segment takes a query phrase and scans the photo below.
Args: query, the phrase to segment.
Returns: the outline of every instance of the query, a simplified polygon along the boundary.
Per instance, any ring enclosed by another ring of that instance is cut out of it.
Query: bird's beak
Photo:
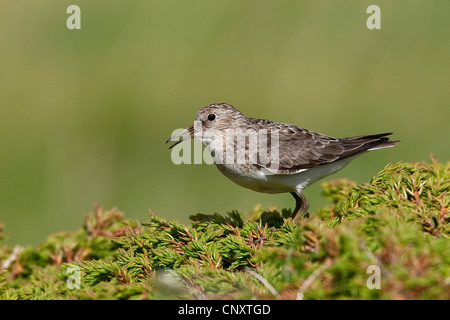
[[[180,140],[171,145],[169,148],[170,149],[177,145],[178,144],[186,140],[190,139],[194,137],[194,125],[192,125],[187,128],[183,130],[177,134],[168,139],[166,142],[167,143],[181,136],[184,138]],[[185,136],[185,135],[189,133],[189,136]]]

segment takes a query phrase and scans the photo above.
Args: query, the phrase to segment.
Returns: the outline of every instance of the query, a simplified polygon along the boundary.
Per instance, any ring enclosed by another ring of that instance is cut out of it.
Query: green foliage
[[[442,164],[432,157],[432,163],[404,163],[400,162],[388,165],[368,182],[359,187],[348,181],[332,181],[323,184],[324,194],[332,200],[333,204],[318,211],[321,216],[331,215],[336,218],[332,222],[347,218],[351,219],[363,216],[371,216],[376,217],[379,212],[390,212],[406,219],[410,219],[422,225],[423,230],[435,236],[443,236],[449,239],[450,233],[448,210],[450,199],[448,194],[450,189],[450,166]],[[379,219],[370,219],[368,223],[378,223]],[[371,228],[368,224],[368,233]]]
[[[79,231],[58,233],[50,236],[36,248],[27,248],[0,246],[0,299],[283,299],[450,299],[449,215],[450,163],[443,164],[432,158],[432,163],[396,163],[388,165],[368,182],[359,186],[348,180],[335,180],[323,184],[324,193],[332,203],[295,225],[289,218],[290,210],[276,210],[264,211],[257,207],[245,218],[235,210],[225,216],[200,214],[191,216],[192,226],[184,225],[177,221],[168,221],[150,211],[149,219],[142,223],[127,220],[117,208],[108,211],[98,206],[85,218],[83,227]],[[369,289],[366,284],[369,276],[366,269],[374,264],[381,270],[381,289]],[[67,285],[72,274],[67,271],[70,266],[80,269],[81,287],[72,289]]]

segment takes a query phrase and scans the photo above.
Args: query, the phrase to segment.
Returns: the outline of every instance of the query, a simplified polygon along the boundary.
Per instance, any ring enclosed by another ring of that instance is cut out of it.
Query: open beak
[[[191,125],[191,126],[183,130],[177,134],[168,139],[166,142],[167,143],[181,136],[184,138],[176,142],[169,147],[169,149],[173,148],[173,147],[182,142],[192,138],[194,137],[194,125]],[[184,135],[188,134],[189,133],[188,137]]]

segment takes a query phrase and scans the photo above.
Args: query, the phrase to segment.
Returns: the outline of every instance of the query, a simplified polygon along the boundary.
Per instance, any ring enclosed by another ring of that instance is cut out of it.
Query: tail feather
[[[366,151],[370,151],[379,149],[388,148],[395,146],[401,140],[389,140],[387,137],[386,140],[380,142],[378,145],[371,148]]]
[[[342,139],[343,145],[346,150],[344,153],[346,157],[350,156],[367,151],[368,151],[392,147],[401,140],[389,140],[387,136],[393,133],[380,133],[382,134],[377,134],[361,136],[350,137]]]

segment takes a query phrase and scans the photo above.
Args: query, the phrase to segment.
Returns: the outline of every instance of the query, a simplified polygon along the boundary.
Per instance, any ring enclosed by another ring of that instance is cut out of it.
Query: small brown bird
[[[267,193],[283,193],[290,192],[295,199],[296,205],[292,215],[294,221],[307,212],[310,205],[301,191],[310,184],[331,174],[343,168],[357,156],[365,152],[394,146],[398,141],[393,141],[386,137],[392,133],[385,133],[344,138],[335,138],[301,128],[294,125],[254,118],[247,118],[237,109],[227,103],[214,103],[204,107],[197,112],[194,124],[181,132],[171,137],[166,143],[172,141],[178,137],[184,137],[169,148],[195,136],[212,152],[215,163],[220,172],[237,184],[244,187],[255,191]]]

